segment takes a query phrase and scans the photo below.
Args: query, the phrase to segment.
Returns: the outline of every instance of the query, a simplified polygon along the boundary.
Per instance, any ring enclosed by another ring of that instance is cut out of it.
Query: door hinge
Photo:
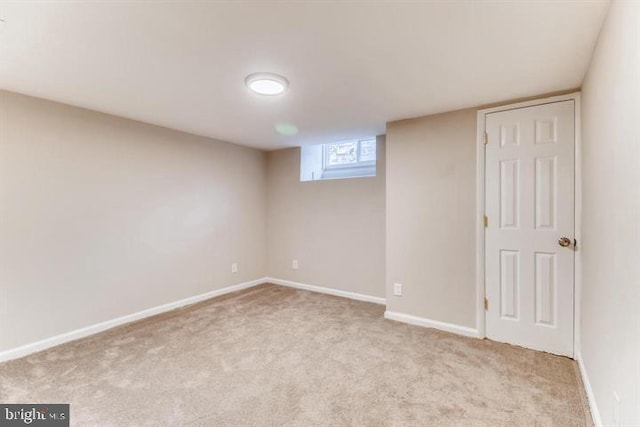
[[[485,214],[483,218],[484,226],[486,229],[488,226],[488,218]]]
[[[488,305],[489,303],[487,298],[485,298],[484,301],[484,309],[487,310],[488,310]]]
[[[484,132],[483,139],[485,145],[489,144],[488,143],[488,136],[487,132]]]

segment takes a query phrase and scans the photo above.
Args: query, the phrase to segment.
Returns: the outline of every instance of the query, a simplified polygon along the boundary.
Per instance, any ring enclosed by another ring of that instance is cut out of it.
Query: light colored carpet
[[[72,426],[567,426],[591,425],[575,364],[572,360],[483,340],[472,339],[383,319],[383,306],[271,285],[262,285],[128,325],[0,365],[0,400],[7,404],[20,402],[71,403]]]

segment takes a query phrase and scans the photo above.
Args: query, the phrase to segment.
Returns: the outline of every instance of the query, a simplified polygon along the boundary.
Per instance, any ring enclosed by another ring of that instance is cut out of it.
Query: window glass
[[[375,137],[344,141],[311,146],[301,147],[300,181],[306,181],[376,176],[376,154],[377,146]]]
[[[360,156],[359,161],[363,162],[372,161],[376,160],[376,139],[366,140],[360,141]]]
[[[358,141],[352,141],[348,142],[326,144],[325,148],[327,151],[327,165],[332,166],[337,166],[353,164],[358,162]]]

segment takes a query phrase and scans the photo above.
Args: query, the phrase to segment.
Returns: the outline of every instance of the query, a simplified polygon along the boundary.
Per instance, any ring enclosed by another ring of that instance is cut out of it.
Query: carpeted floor
[[[271,285],[262,285],[128,325],[0,365],[0,401],[7,403],[71,403],[71,424],[75,426],[495,426],[581,426],[592,425],[574,360],[484,340],[472,339],[383,319],[383,306]]]

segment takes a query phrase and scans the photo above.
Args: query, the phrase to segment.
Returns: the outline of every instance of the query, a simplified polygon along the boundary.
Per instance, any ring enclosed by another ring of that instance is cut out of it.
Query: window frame
[[[373,137],[328,143],[322,145],[323,152],[322,157],[322,179],[364,176],[375,176],[376,172],[377,156],[377,138]],[[357,161],[355,163],[339,165],[329,165],[329,146],[342,144],[356,142],[356,157]],[[376,148],[376,160],[361,161],[361,142],[373,141]]]

